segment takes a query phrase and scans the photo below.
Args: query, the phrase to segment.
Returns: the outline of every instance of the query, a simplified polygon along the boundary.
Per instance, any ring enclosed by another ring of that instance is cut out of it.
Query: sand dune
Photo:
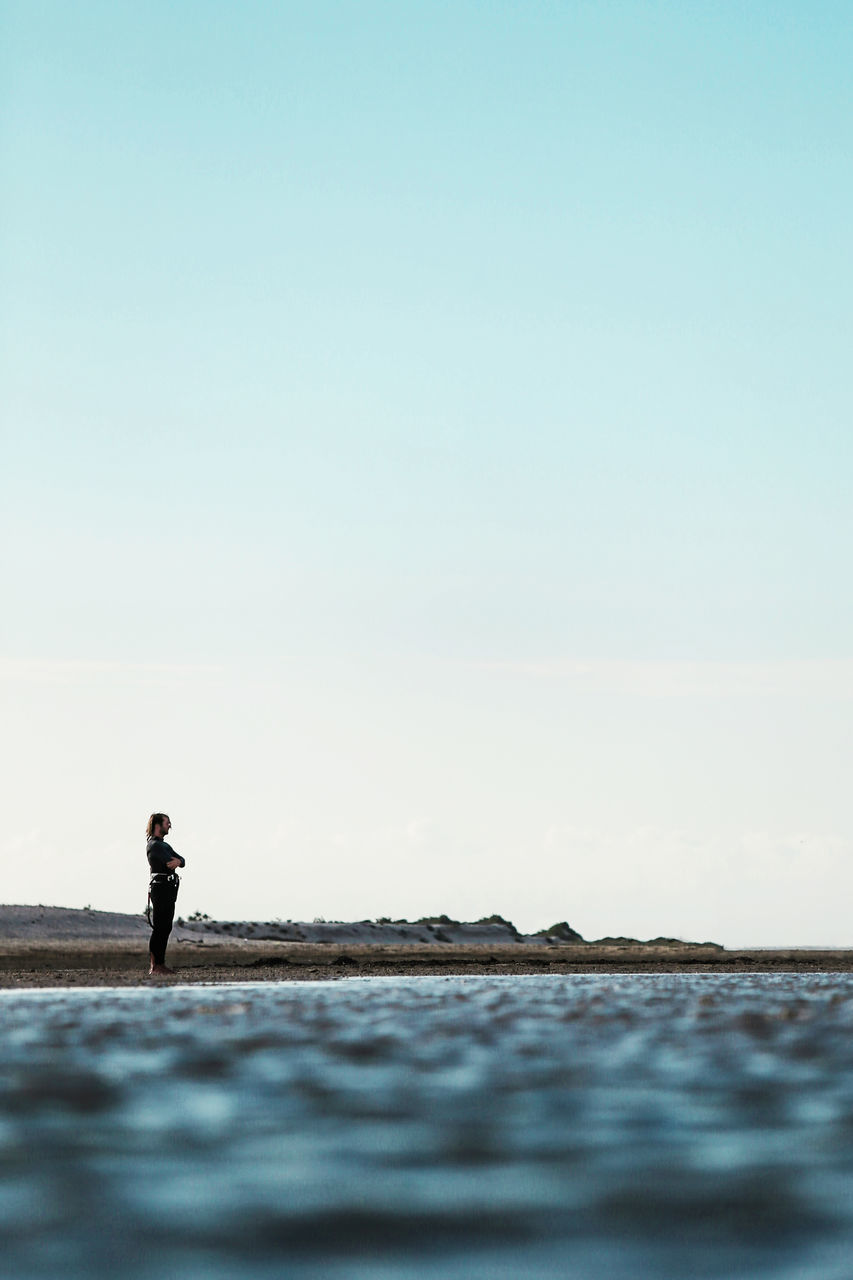
[[[540,933],[524,935],[510,922],[496,916],[477,922],[460,922],[441,916],[415,922],[385,920],[352,922],[312,921],[219,921],[206,918],[176,919],[171,943],[204,943],[213,945],[245,941],[370,946],[457,946],[549,948],[555,947],[608,945],[695,946],[676,939],[655,939],[646,944],[630,938],[608,938],[589,944],[565,922]],[[39,945],[76,941],[104,942],[145,940],[149,927],[144,915],[40,905],[0,905],[0,947],[11,942]]]

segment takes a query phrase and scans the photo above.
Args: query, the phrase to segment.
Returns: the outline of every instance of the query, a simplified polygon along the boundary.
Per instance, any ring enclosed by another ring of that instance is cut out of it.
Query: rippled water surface
[[[597,976],[347,979],[338,983],[0,993],[0,1272],[18,1279],[117,1276],[129,1280],[281,1276],[522,1280],[551,1276],[625,1280],[665,1277],[851,1279],[853,1269],[853,976]]]

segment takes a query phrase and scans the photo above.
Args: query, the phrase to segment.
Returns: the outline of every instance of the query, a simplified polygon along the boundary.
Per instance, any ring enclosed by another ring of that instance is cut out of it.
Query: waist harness
[[[176,892],[180,882],[180,877],[174,872],[169,873],[152,873],[149,880],[149,885],[147,903],[145,914],[149,926],[153,928],[151,914],[152,907],[151,896],[151,887],[156,885],[167,884],[175,885]]]

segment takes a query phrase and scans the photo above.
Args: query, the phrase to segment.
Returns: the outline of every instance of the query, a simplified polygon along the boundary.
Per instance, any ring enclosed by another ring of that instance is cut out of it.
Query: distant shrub
[[[212,918],[207,914],[200,911],[195,911],[188,916],[188,920],[191,922],[197,922],[208,921]]]
[[[420,918],[414,923],[424,925],[458,925],[460,922],[451,918],[445,914],[442,914],[437,916],[425,917]],[[408,923],[404,921],[400,923]]]
[[[518,931],[512,922],[507,920],[499,914],[495,914],[479,919],[476,923],[479,925],[498,925],[506,928],[514,934],[518,934]]]
[[[532,936],[541,937],[549,937],[558,939],[562,941],[573,942],[584,941],[583,937],[564,920],[555,924],[546,929],[539,930]]]

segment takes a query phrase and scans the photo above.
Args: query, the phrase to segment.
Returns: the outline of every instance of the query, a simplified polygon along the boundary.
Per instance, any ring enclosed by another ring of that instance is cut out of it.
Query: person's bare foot
[[[177,972],[164,964],[151,963],[148,976],[172,976]]]

